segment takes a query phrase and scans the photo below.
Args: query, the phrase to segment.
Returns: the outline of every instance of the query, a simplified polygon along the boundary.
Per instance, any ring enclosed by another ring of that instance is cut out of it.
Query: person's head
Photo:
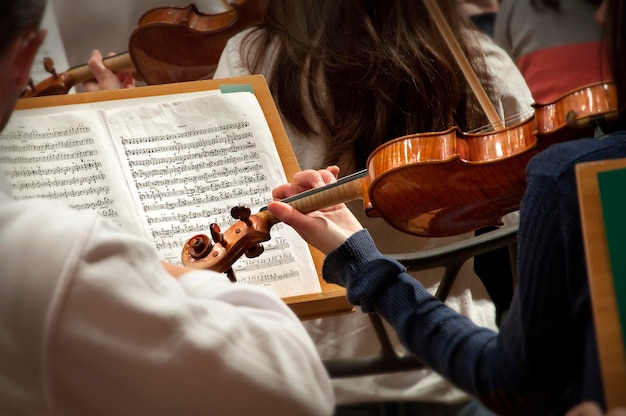
[[[356,168],[363,168],[368,155],[380,144],[407,134],[444,130],[455,125],[466,131],[485,125],[487,121],[444,40],[438,31],[423,2],[418,0],[274,0],[269,3],[264,26],[267,36],[258,38],[254,32],[243,45],[250,53],[242,58],[251,72],[264,72],[263,59],[269,56],[274,63],[267,76],[272,93],[286,120],[300,132],[308,135],[317,133],[332,139],[327,145],[330,154],[324,165],[339,163],[338,157],[354,151]],[[490,87],[483,58],[473,34],[469,34],[470,23],[457,0],[438,0],[439,6],[478,73],[479,77],[487,82],[486,89],[490,94]],[[315,114],[315,120],[305,118],[307,113]],[[273,41],[280,45],[274,56]]]
[[[621,125],[626,127],[626,5],[624,0],[603,0],[600,10],[596,18],[604,27],[608,56],[614,81],[616,86]]]
[[[32,64],[35,56],[46,34],[38,30],[45,10],[46,0],[1,0],[0,5],[0,131],[4,128],[13,110],[17,99],[28,83]]]

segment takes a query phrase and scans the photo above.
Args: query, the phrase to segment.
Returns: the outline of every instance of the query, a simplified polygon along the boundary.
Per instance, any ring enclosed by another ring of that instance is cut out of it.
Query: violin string
[[[501,127],[505,127],[508,125],[524,121],[534,114],[534,109],[529,109],[513,115],[508,116],[503,120],[496,125],[490,124],[473,129],[466,133],[475,134],[484,133],[495,129]]]

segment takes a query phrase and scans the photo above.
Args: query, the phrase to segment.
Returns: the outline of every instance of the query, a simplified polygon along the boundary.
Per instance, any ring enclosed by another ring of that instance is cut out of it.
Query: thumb
[[[268,210],[277,218],[284,223],[293,227],[298,231],[304,231],[312,221],[312,219],[306,215],[301,213],[288,204],[277,201],[271,201],[268,206]]]

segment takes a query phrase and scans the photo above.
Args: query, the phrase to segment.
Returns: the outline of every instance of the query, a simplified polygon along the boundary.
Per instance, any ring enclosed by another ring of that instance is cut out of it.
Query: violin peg
[[[223,235],[220,228],[217,224],[213,223],[211,224],[210,225],[210,230],[211,236],[213,240],[216,244],[220,244],[225,245]]]
[[[53,59],[49,57],[44,57],[44,67],[45,71],[49,73],[55,78],[59,77],[58,76],[55,69]]]
[[[231,209],[231,216],[236,219],[240,220],[244,222],[247,222],[251,214],[251,212],[250,208],[243,206],[236,206]]]
[[[235,282],[237,281],[233,270],[232,267],[225,272],[227,276],[231,282]]]
[[[252,247],[248,250],[245,252],[246,257],[251,258],[257,257],[263,253],[264,251],[264,247],[260,244],[256,244],[256,245]]]

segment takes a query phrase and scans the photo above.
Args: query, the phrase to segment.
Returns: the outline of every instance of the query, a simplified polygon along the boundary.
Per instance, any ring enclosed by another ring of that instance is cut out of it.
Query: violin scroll
[[[184,265],[191,268],[212,270],[226,273],[232,282],[236,280],[232,268],[233,263],[244,255],[250,259],[259,256],[264,250],[261,243],[270,239],[269,229],[276,221],[268,211],[262,211],[257,214],[251,215],[249,207],[238,206],[231,209],[231,215],[238,220],[223,233],[217,224],[213,223],[209,226],[211,238],[204,234],[199,234],[188,239],[183,248],[181,258]]]

